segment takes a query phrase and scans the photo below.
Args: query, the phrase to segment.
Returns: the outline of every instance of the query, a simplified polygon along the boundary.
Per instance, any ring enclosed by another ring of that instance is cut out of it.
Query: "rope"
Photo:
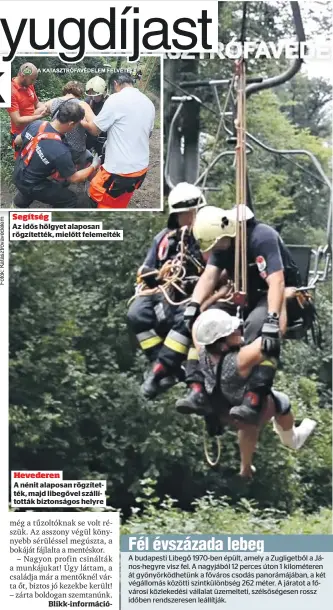
[[[188,303],[190,299],[179,284],[185,279],[190,280],[195,276],[186,277],[186,262],[190,262],[197,267],[198,271],[203,268],[200,262],[196,260],[193,256],[188,253],[188,249],[185,243],[185,239],[187,231],[187,226],[181,228],[180,251],[174,259],[165,261],[159,272],[159,278],[164,282],[154,289],[145,288],[144,278],[154,273],[153,271],[141,276],[143,281],[138,287],[138,291],[131,298],[128,302],[128,306],[137,297],[150,296],[161,292],[169,304],[173,306],[177,306]],[[168,293],[172,289],[186,297],[180,301],[174,301]]]
[[[221,456],[221,452],[222,448],[221,441],[220,437],[214,437],[216,444],[216,455],[215,459],[210,456],[205,423],[203,425],[203,438],[204,452],[206,460],[209,465],[209,466],[214,467],[219,463]]]
[[[236,204],[237,208],[236,219],[235,260],[234,281],[235,292],[239,300],[241,295],[243,301],[247,294],[247,238],[246,215],[247,186],[246,151],[246,80],[245,61],[242,59],[236,63],[237,85],[237,117],[235,123],[237,137],[236,152]],[[240,209],[242,210],[240,218]],[[242,305],[246,304],[242,302]]]

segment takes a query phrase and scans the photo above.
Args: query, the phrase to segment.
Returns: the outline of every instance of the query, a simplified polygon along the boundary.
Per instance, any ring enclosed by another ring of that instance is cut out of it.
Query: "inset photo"
[[[129,63],[126,57],[87,57],[75,64],[61,62],[57,57],[43,56],[20,57],[13,59],[12,66],[11,108],[0,109],[1,160],[0,208],[53,209],[162,210],[161,167],[162,160],[160,126],[161,98],[161,58],[156,56],[142,57],[135,63]]]

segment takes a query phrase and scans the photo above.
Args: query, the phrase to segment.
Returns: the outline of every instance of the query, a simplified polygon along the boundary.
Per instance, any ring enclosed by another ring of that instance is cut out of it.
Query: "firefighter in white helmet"
[[[98,116],[102,109],[108,97],[106,89],[106,81],[98,75],[96,75],[87,82],[85,86],[86,95],[85,102],[87,102],[95,116]],[[106,140],[107,132],[100,132],[99,136],[95,136],[88,132],[87,131],[86,146],[89,150],[93,149],[100,155],[102,155],[103,149],[103,145]]]
[[[299,272],[287,248],[278,234],[273,228],[255,220],[252,210],[242,204],[238,209],[225,210],[212,206],[207,206],[198,213],[193,228],[193,233],[202,251],[210,254],[207,265],[194,290],[191,301],[185,311],[185,322],[190,330],[199,314],[202,303],[213,293],[221,271],[225,270],[231,280],[234,280],[235,241],[237,222],[244,219],[247,225],[247,262],[248,286],[247,305],[244,311],[244,337],[247,344],[252,342],[261,335],[263,348],[268,358],[260,365],[262,376],[259,385],[248,392],[244,397],[243,404],[232,407],[231,415],[240,420],[254,423],[258,421],[263,398],[270,390],[279,358],[281,331],[285,330],[286,319],[285,306],[285,286],[301,286]]]
[[[191,344],[191,332],[187,329],[184,319],[185,305],[174,306],[168,303],[161,291],[157,291],[146,296],[137,296],[130,306],[128,313],[128,321],[137,338],[139,345],[152,365],[149,373],[142,386],[142,395],[148,399],[152,399],[157,395],[178,382],[182,375],[181,365],[186,358]],[[166,261],[174,259],[179,254],[180,227],[188,227],[186,242],[187,251],[198,264],[193,264],[192,260],[185,261],[186,274],[182,282],[182,287],[190,297],[195,284],[204,267],[204,262],[191,230],[197,210],[206,203],[203,194],[197,186],[185,182],[177,184],[171,191],[168,199],[169,213],[167,227],[156,235],[143,263],[138,272],[138,283],[143,285],[148,289],[157,289],[162,282],[159,272]],[[176,291],[173,295],[173,300],[183,300],[185,296]]]

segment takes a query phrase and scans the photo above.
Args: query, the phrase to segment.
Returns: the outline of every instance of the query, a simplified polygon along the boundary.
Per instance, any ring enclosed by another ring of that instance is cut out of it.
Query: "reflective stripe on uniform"
[[[139,342],[140,346],[143,350],[149,349],[161,343],[163,343],[163,338],[162,338],[156,334],[155,330],[151,329],[151,330],[140,333],[136,335],[137,338]]]
[[[189,350],[187,358],[187,360],[197,361],[199,358],[197,350],[193,347],[192,346]]]
[[[187,354],[189,346],[191,343],[191,339],[181,334],[176,331],[171,330],[165,340],[164,345],[170,349],[179,353]]]

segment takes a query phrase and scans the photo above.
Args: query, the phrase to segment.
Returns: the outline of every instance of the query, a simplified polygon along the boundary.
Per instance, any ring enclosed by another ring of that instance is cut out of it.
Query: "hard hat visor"
[[[184,200],[173,204],[173,209],[175,212],[180,211],[185,211],[189,209],[196,208],[199,206],[201,198],[199,197],[200,198],[195,198],[187,200]]]

